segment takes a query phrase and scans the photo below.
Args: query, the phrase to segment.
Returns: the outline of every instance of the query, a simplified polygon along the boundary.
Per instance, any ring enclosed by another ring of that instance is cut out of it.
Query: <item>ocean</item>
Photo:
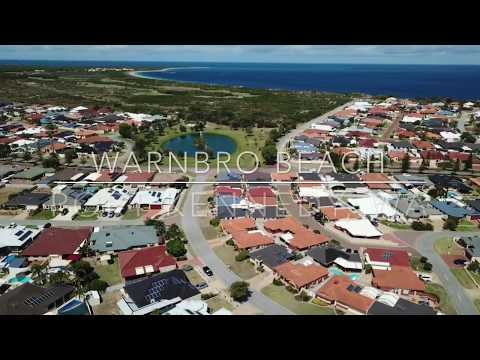
[[[162,71],[144,72],[142,76],[157,79],[163,79],[176,81],[251,88],[300,91],[319,91],[343,93],[361,93],[373,95],[384,95],[414,98],[449,98],[461,100],[480,100],[480,66],[470,65],[386,65],[364,64],[305,64],[249,63],[173,62],[127,62],[89,61],[35,61],[0,61],[0,65],[5,64],[37,66],[88,67],[121,67],[163,69]]]

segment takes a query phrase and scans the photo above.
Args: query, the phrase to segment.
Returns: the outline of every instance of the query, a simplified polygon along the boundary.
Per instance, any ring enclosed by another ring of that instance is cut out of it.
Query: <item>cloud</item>
[[[480,45],[474,45],[21,45],[1,45],[0,50],[0,59],[64,60],[72,60],[165,61],[229,61],[274,62],[295,62],[320,63],[324,62],[367,63],[431,63],[454,64],[480,64]]]

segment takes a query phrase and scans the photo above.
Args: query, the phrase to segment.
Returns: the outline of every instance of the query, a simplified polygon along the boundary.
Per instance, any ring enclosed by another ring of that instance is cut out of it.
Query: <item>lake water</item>
[[[163,145],[163,148],[177,154],[186,152],[188,156],[195,156],[195,152],[203,151],[197,147],[197,142],[200,135],[197,133],[180,135],[170,140]],[[226,152],[232,155],[236,150],[236,144],[234,140],[228,136],[216,134],[204,133],[203,138],[208,149],[212,151],[214,155],[219,152]]]

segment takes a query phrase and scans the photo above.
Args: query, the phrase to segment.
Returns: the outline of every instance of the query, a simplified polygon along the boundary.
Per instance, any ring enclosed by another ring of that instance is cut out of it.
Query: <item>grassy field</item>
[[[461,255],[465,254],[461,247],[454,242],[452,238],[444,238],[437,240],[434,245],[434,248],[437,253],[441,255],[445,254],[456,255]]]
[[[461,285],[463,287],[467,289],[473,289],[476,287],[470,276],[468,274],[465,269],[451,269],[451,271]]]
[[[474,303],[478,311],[480,312],[480,299],[476,299],[475,298]]]
[[[232,311],[234,308],[231,304],[224,299],[222,295],[217,295],[207,300],[206,301],[210,309],[214,312],[222,308],[224,308],[230,311]]]
[[[459,222],[459,223],[456,230],[465,232],[466,231],[480,231],[480,230],[477,224],[474,223],[464,219]]]
[[[296,300],[293,294],[286,290],[285,286],[277,286],[272,284],[265,287],[261,290],[262,293],[291,311],[298,315],[334,315],[334,311],[330,308],[299,301]]]
[[[450,299],[445,289],[441,285],[432,283],[428,283],[427,285],[426,283],[426,292],[429,293],[436,295],[440,300],[439,309],[444,313],[448,315],[455,315],[456,311],[451,303]]]
[[[185,273],[190,282],[194,285],[201,284],[199,283],[205,282],[204,280],[195,269],[190,271],[185,271]]]
[[[402,230],[406,230],[411,229],[410,225],[406,224],[401,224],[392,222],[385,220],[380,220],[380,223],[386,226],[396,229]]]
[[[122,218],[124,220],[135,220],[143,217],[145,213],[145,211],[141,209],[130,209],[126,211]]]
[[[98,213],[94,212],[79,212],[74,218],[75,221],[88,221],[97,220],[98,218]]]
[[[10,195],[13,195],[18,193],[25,189],[22,188],[8,187],[4,187],[0,189],[0,205],[3,204],[8,201]]]
[[[95,271],[99,276],[101,280],[106,281],[110,286],[121,283],[122,279],[118,262],[118,258],[115,258],[113,264],[102,264],[98,263],[94,265]]]
[[[49,210],[42,210],[38,212],[29,216],[28,219],[33,220],[49,220],[54,218],[57,214],[56,212]]]
[[[213,249],[217,256],[235,273],[243,279],[247,280],[255,276],[256,272],[252,263],[248,259],[238,263],[235,259],[236,253],[233,246],[223,245],[213,248]]]

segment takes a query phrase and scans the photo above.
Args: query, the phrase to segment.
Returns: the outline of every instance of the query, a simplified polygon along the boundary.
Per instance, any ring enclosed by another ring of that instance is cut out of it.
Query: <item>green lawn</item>
[[[426,292],[429,293],[436,295],[440,300],[439,309],[444,313],[448,315],[455,315],[456,311],[453,306],[445,289],[439,284],[430,283],[426,284]]]
[[[420,261],[421,257],[416,256],[412,256],[410,260],[410,263],[412,267],[415,271],[425,272],[427,273],[432,271],[430,270],[428,271],[424,269],[424,264]]]
[[[401,224],[392,222],[385,220],[380,220],[380,223],[386,226],[396,229],[402,230],[406,230],[411,229],[410,225],[406,224]]]
[[[79,221],[77,220],[84,221],[88,221],[97,220],[98,218],[98,213],[94,212],[89,212],[85,211],[83,212],[79,212],[74,218],[74,220]]]
[[[106,264],[106,265],[98,263],[94,266],[96,272],[100,277],[100,279],[107,282],[111,286],[122,282],[122,279],[118,262],[118,258],[115,258],[113,264]]]
[[[234,308],[230,303],[226,301],[222,295],[217,295],[207,300],[206,301],[208,305],[212,312],[214,312],[222,308],[224,308],[230,311],[232,311]]]
[[[213,249],[217,256],[235,273],[243,279],[247,280],[253,277],[257,274],[252,263],[247,259],[241,262],[237,262],[235,259],[236,253],[233,247],[234,246],[223,245],[213,248]]]
[[[441,255],[445,254],[456,255],[463,255],[464,253],[463,249],[458,245],[454,242],[452,238],[444,238],[437,240],[434,245],[434,248],[437,253]]]
[[[475,298],[474,303],[478,311],[480,312],[480,299],[476,299]]]
[[[42,210],[38,212],[29,216],[28,219],[31,220],[49,220],[54,218],[57,214],[56,212],[49,210]]]
[[[133,220],[138,219],[143,217],[145,213],[145,211],[141,209],[130,209],[126,211],[122,218],[124,220]]]
[[[479,231],[479,229],[478,225],[469,221],[464,219],[465,220],[461,220],[458,225],[456,230],[459,231]]]
[[[196,270],[192,270],[190,271],[186,271],[184,272],[190,282],[194,285],[201,284],[199,283],[205,282],[203,278],[200,276]]]
[[[466,269],[451,269],[451,271],[458,281],[462,286],[463,287],[467,289],[473,289],[476,287],[474,283],[468,274],[465,270]]]
[[[286,290],[285,286],[279,286],[271,284],[265,287],[261,290],[262,293],[281,305],[298,315],[335,315],[334,311],[330,308],[299,301],[295,300],[295,295]]]

